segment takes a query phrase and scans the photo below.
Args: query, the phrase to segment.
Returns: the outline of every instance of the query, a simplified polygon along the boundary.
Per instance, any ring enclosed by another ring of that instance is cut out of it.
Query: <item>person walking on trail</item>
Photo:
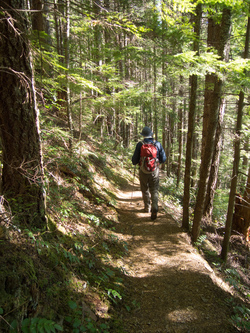
[[[151,212],[151,219],[154,220],[157,218],[158,206],[158,200],[159,178],[159,164],[166,162],[166,155],[161,143],[153,139],[153,133],[149,127],[145,126],[140,134],[143,136],[143,141],[138,142],[135,148],[134,153],[132,157],[132,161],[133,165],[139,164],[140,167],[139,172],[140,187],[144,204],[144,212]],[[151,207],[150,204],[150,198],[151,200]]]

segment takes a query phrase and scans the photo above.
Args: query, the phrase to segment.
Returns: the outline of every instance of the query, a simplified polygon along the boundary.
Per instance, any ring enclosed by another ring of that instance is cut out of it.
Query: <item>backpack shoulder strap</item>
[[[146,142],[143,140],[139,142],[143,143],[141,144],[154,144],[158,141],[153,140],[153,142],[149,141],[151,142]]]

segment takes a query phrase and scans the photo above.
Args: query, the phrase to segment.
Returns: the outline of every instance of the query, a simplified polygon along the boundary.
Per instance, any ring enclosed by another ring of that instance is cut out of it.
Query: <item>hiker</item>
[[[143,141],[138,142],[135,149],[134,153],[132,157],[132,161],[133,165],[140,164],[139,175],[140,184],[144,205],[144,211],[149,213],[151,210],[151,219],[154,220],[157,218],[158,206],[158,199],[159,177],[159,164],[166,162],[166,155],[164,150],[160,142],[153,140],[153,133],[149,127],[145,126],[140,134],[144,137]],[[150,207],[150,194],[151,196],[152,207]]]

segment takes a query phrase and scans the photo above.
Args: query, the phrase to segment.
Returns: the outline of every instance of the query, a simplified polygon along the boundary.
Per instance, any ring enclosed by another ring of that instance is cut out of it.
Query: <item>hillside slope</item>
[[[188,235],[182,231],[178,223],[178,210],[162,204],[158,218],[154,223],[141,210],[142,206],[141,195],[138,189],[138,181],[133,175],[131,163],[126,151],[121,147],[114,151],[110,140],[102,141],[86,135],[81,142],[75,141],[74,151],[70,152],[68,148],[68,133],[64,122],[48,117],[42,123],[48,215],[48,223],[44,230],[37,230],[28,225],[19,225],[18,216],[11,216],[11,211],[5,206],[7,218],[2,218],[0,225],[0,333],[13,332],[63,332],[68,333],[88,332],[92,333],[157,332],[239,332],[230,320],[233,314],[235,320],[245,333],[241,319],[248,318],[247,309],[229,286],[224,282],[191,244]],[[239,304],[238,312],[234,312],[234,306]]]

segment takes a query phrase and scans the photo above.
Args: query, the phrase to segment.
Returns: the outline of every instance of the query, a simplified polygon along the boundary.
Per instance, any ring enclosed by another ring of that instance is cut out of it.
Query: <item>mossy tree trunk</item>
[[[10,203],[13,214],[17,217],[19,221],[40,228],[45,227],[45,199],[43,182],[44,178],[43,176],[42,155],[39,131],[38,112],[36,105],[34,82],[32,71],[32,66],[29,47],[27,37],[27,21],[23,13],[15,10],[24,8],[24,0],[9,0],[0,2],[1,13],[0,28],[1,41],[0,48],[0,132],[2,147],[2,161],[3,165],[2,180],[2,192],[5,197]]]

